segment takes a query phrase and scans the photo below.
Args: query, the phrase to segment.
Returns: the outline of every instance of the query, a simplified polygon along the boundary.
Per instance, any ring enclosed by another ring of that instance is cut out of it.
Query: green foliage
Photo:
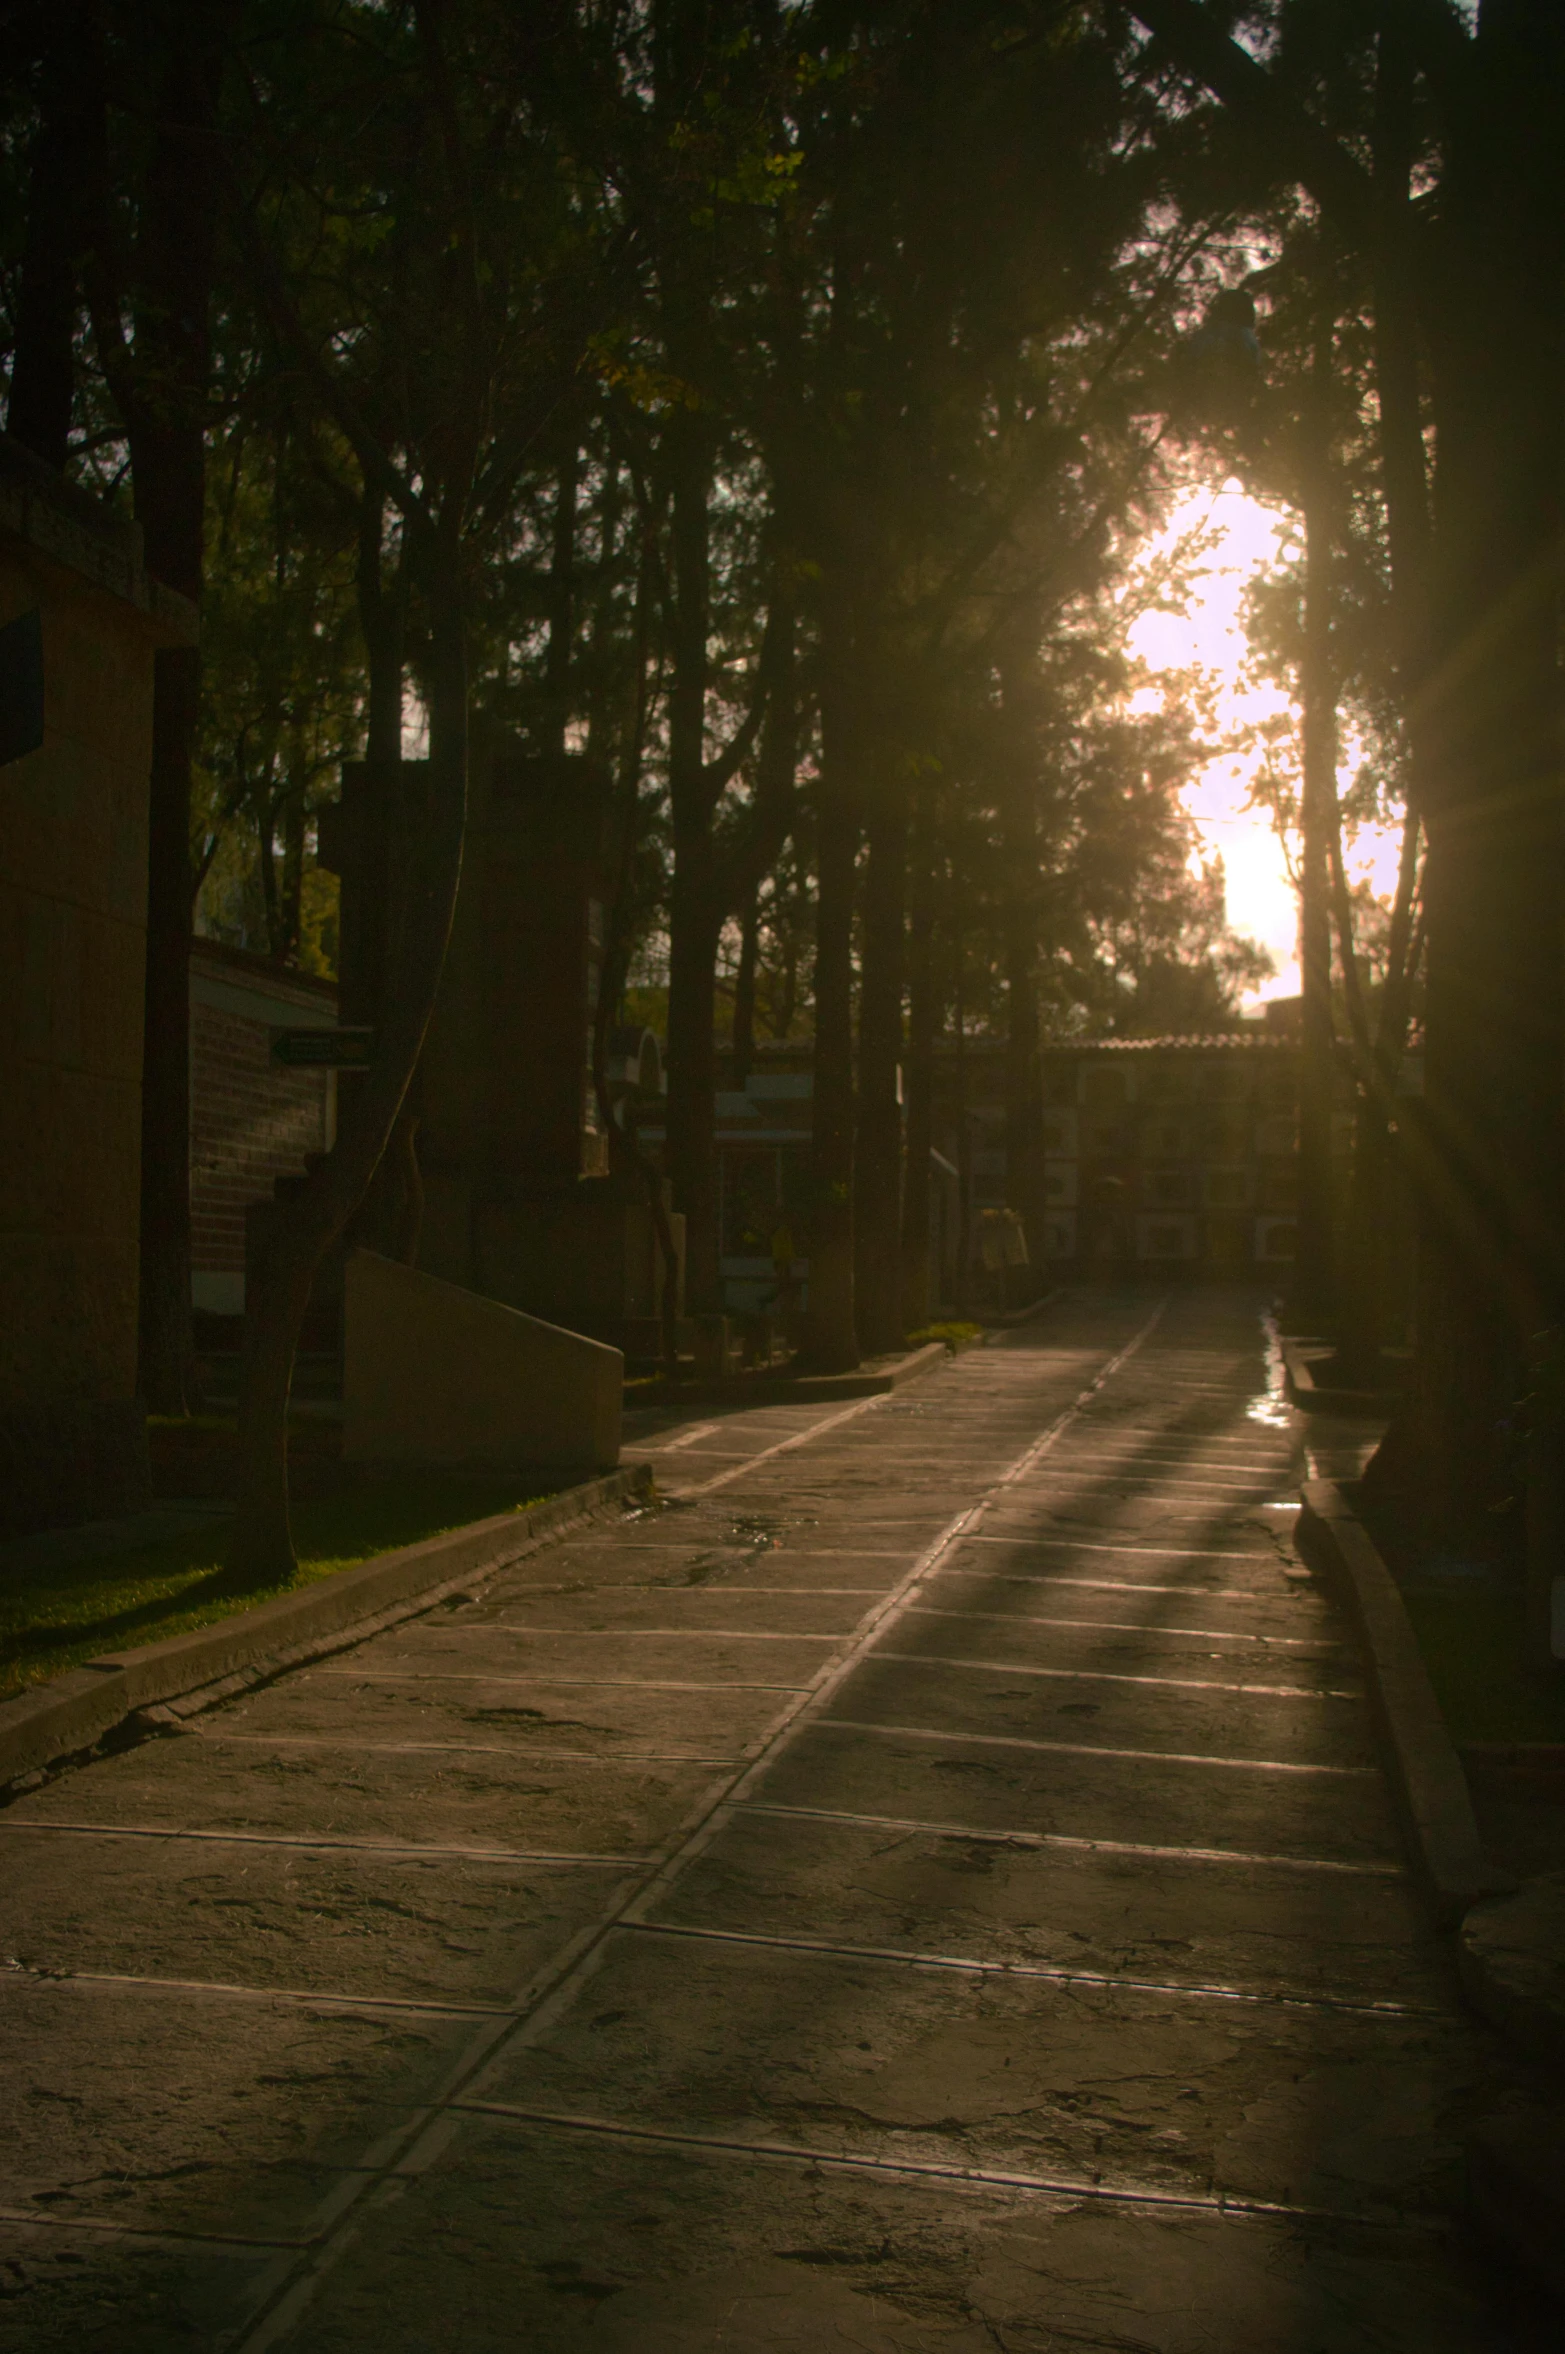
[[[219,1587],[228,1523],[216,1520],[199,1531],[129,1551],[15,1572],[8,1579],[0,1605],[0,1698],[60,1674],[106,1651],[130,1648],[194,1630],[272,1596],[264,1592],[237,1597]],[[296,1584],[310,1584],[383,1553],[479,1519],[525,1508],[549,1491],[514,1477],[470,1477],[432,1473],[345,1484],[336,1494],[297,1504],[293,1512],[301,1568]]]
[[[826,643],[843,615],[872,711],[870,767],[935,807],[944,1019],[1000,1028],[1018,878],[1010,802],[1031,797],[1038,854],[1023,878],[1052,1026],[1179,1027],[1221,1022],[1258,966],[1225,927],[1218,872],[1196,873],[1177,795],[1201,748],[1194,710],[1137,711],[1116,598],[1169,486],[1145,394],[1227,245],[1192,241],[1167,204],[1169,173],[1190,172],[1189,132],[1140,88],[1136,47],[1115,13],[1049,5],[746,12],[714,42],[698,11],[560,6],[543,22],[482,0],[421,12],[348,0],[241,0],[224,94],[224,138],[259,237],[335,388],[333,411],[237,246],[225,245],[213,331],[203,715],[193,826],[199,928],[319,972],[335,963],[335,885],[314,862],[314,816],[366,739],[373,667],[360,564],[368,484],[353,418],[429,501],[440,491],[482,342],[487,442],[463,524],[474,705],[489,726],[533,743],[569,741],[612,766],[618,782],[612,973],[626,1014],[663,1024],[657,961],[671,916],[670,750],[678,675],[672,484],[693,463],[708,485],[709,618],[702,732],[710,757],[742,731],[776,599],[797,607],[799,703],[791,828],[757,890],[757,1029],[777,1040],[807,1037],[813,1017],[816,780]],[[134,11],[109,6],[115,234],[133,244],[147,105]],[[414,723],[433,619],[408,557],[414,528],[383,504],[378,592],[397,607]],[[84,329],[78,470],[102,484],[123,473],[124,449]],[[0,151],[0,241],[20,251],[30,113],[19,103]],[[714,791],[710,826],[723,852],[742,840],[761,790],[752,756]]]
[[[928,1324],[905,1336],[905,1347],[912,1349],[939,1342],[953,1355],[984,1340],[984,1327],[971,1322],[951,1320]]]
[[[335,971],[336,883],[314,864],[314,813],[337,795],[339,766],[361,732],[367,672],[355,597],[353,554],[355,519],[343,453],[251,424],[236,424],[213,451],[209,469],[208,575],[203,607],[203,727],[192,809],[198,930],[314,972]]]

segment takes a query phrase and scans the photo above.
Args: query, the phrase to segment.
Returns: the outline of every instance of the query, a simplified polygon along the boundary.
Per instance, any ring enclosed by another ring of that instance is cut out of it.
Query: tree
[[[1523,1383],[1529,1334],[1561,1313],[1561,920],[1565,859],[1560,770],[1557,542],[1561,503],[1559,298],[1565,160],[1557,134],[1565,82],[1565,19],[1545,0],[1482,8],[1472,29],[1443,7],[1367,10],[1338,23],[1333,45],[1364,64],[1373,113],[1368,168],[1321,114],[1311,61],[1297,71],[1276,33],[1322,23],[1320,8],[1304,4],[1268,17],[1273,38],[1264,55],[1238,45],[1196,0],[1134,0],[1159,54],[1212,92],[1253,144],[1264,136],[1273,174],[1306,187],[1338,237],[1369,257],[1375,274],[1377,356],[1406,706],[1427,856],[1427,1086],[1419,1161],[1424,1181],[1415,1393],[1386,1453],[1425,1508],[1451,1528],[1480,1521],[1510,1486],[1506,1424]],[[1417,435],[1415,326],[1424,351],[1435,432],[1435,483],[1426,554]],[[1430,198],[1413,195],[1414,162],[1432,175]]]
[[[517,461],[584,354],[586,326],[578,300],[552,315],[545,304],[580,255],[564,158],[490,69],[497,26],[487,8],[427,0],[406,25],[387,17],[368,46],[363,24],[326,20],[341,45],[311,49],[311,75],[336,101],[329,117],[299,103],[293,50],[277,47],[260,126],[271,149],[265,199],[235,181],[228,190],[230,213],[258,304],[297,383],[354,454],[370,511],[378,501],[398,512],[425,630],[421,679],[429,725],[429,761],[403,793],[418,847],[404,862],[373,1062],[327,1154],[277,1219],[252,1280],[240,1414],[240,1491],[228,1575],[251,1588],[291,1575],[286,1436],[293,1357],[317,1267],[364,1197],[404,1103],[440,982],[460,874],[467,794],[471,580],[477,543],[509,518]],[[357,230],[348,310],[342,313],[343,246]],[[314,277],[299,262],[294,238],[328,262]],[[343,140],[343,112],[364,127],[358,143]],[[327,57],[345,78],[332,87]],[[394,266],[376,267],[384,245]]]
[[[116,59],[138,81],[150,137],[138,113],[122,126],[133,152],[118,205],[111,200],[109,140],[103,105],[107,81],[95,11],[81,12],[87,88],[95,93],[92,244],[86,268],[98,362],[128,443],[134,507],[151,573],[199,607],[204,584],[206,431],[211,394],[212,306],[218,267],[216,133],[233,6],[162,0],[146,22],[116,24]],[[155,1411],[184,1412],[197,1400],[197,1376],[191,1315],[189,1167],[189,954],[192,767],[200,712],[201,654],[194,646],[161,651],[155,658],[142,1081],[140,1249],[140,1390]]]

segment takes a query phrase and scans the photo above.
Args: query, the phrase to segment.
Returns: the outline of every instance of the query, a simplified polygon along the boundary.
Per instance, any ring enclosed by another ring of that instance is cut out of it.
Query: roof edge
[[[145,619],[156,644],[166,647],[193,646],[198,642],[199,618],[195,604],[154,579],[145,569],[142,528],[133,520],[114,514],[89,492],[61,477],[13,438],[0,433],[0,534],[9,534],[40,555],[136,611]]]

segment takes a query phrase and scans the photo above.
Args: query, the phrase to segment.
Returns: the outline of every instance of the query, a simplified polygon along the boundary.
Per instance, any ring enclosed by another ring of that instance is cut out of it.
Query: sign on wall
[[[345,1026],[280,1029],[273,1032],[271,1049],[274,1060],[292,1068],[366,1068],[372,1060],[375,1038],[373,1028]]]

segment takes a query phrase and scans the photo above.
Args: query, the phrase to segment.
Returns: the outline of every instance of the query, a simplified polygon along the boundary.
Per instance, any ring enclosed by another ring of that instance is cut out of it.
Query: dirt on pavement
[[[1348,1628],[1291,1548],[1295,1421],[1266,1387],[1257,1300],[1239,1291],[1081,1292],[897,1395],[839,1407],[648,1415],[627,1452],[654,1461],[665,1502],[579,1529],[454,1602],[150,1740],[60,1775],[1,1814],[0,2348],[7,2354],[370,2354],[826,2354],[1530,2354],[1552,2342],[1543,2316],[1489,2265],[1465,2223],[1462,2135],[1524,2091],[1496,2042],[1466,2014],[1406,1871]]]

